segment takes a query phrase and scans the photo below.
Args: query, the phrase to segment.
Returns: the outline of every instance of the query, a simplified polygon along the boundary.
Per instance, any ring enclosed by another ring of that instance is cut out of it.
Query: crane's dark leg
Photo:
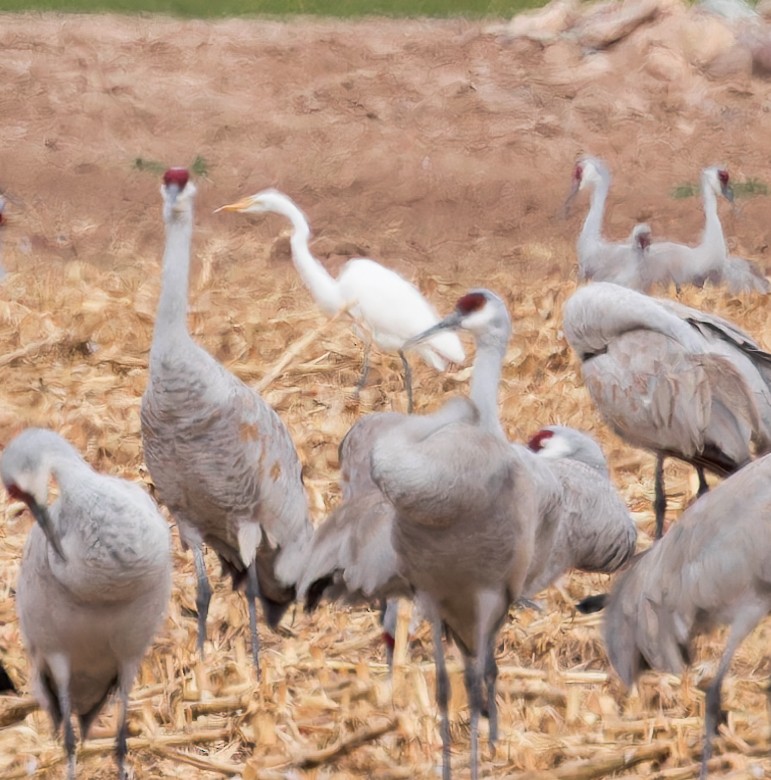
[[[436,699],[440,712],[441,721],[442,757],[442,780],[451,780],[450,736],[449,717],[449,697],[450,687],[443,647],[443,628],[442,623],[437,614],[431,615],[432,635],[434,650],[436,677]]]
[[[206,625],[212,592],[206,573],[203,551],[201,545],[196,545],[193,549],[195,566],[197,579],[197,589],[196,604],[198,615],[198,625],[197,646],[200,654],[203,658],[204,645],[206,638]]]
[[[67,780],[75,780],[76,776],[76,740],[72,722],[71,702],[69,691],[69,679],[63,685],[57,680],[58,699],[63,723],[64,741],[68,764],[67,773]]]
[[[121,675],[119,686],[119,698],[120,702],[118,730],[116,740],[116,758],[118,769],[118,776],[119,780],[126,780],[127,776],[125,768],[125,761],[127,753],[128,719],[128,706],[129,692],[134,675],[131,675],[131,680],[126,680]]]
[[[371,346],[371,340],[367,339],[364,344],[364,354],[363,359],[362,372],[355,391],[357,396],[364,387],[368,376],[369,368],[369,357]]]
[[[663,534],[664,521],[666,509],[666,497],[663,468],[664,462],[664,456],[658,453],[656,457],[655,476],[655,489],[654,506],[656,522],[655,531],[655,539],[660,539]]]
[[[383,639],[386,649],[386,658],[389,671],[389,675],[393,673],[394,647],[396,628],[398,617],[398,601],[395,599],[380,599],[380,619],[383,632]]]
[[[697,497],[700,497],[704,494],[709,491],[709,487],[707,483],[705,475],[704,468],[700,466],[696,466],[697,476],[698,476],[699,484],[697,493]]]
[[[470,708],[470,748],[471,780],[478,780],[479,751],[478,742],[479,721],[482,708],[482,690],[479,657],[464,655],[464,680]],[[479,652],[483,665],[486,649],[479,648]]]
[[[399,349],[399,355],[403,364],[405,388],[407,393],[408,403],[408,415],[413,412],[412,374],[410,365],[403,351]]]
[[[257,576],[256,559],[254,559],[248,568],[247,572],[246,595],[248,607],[253,661],[256,671],[258,679],[260,679],[261,673],[259,662],[259,650],[260,646],[259,637],[257,629],[256,600],[259,595],[259,586]]]
[[[755,604],[747,608],[736,617],[731,627],[726,647],[718,665],[715,676],[706,692],[705,713],[705,735],[700,774],[700,780],[706,780],[708,773],[707,764],[712,756],[713,748],[712,742],[722,718],[721,707],[721,689],[723,680],[729,668],[733,656],[741,643],[767,613],[764,606]]]
[[[498,669],[495,657],[494,637],[491,637],[486,650],[485,666],[484,671],[484,680],[486,689],[487,707],[487,715],[489,723],[489,741],[492,748],[497,741],[497,713],[496,686],[498,673]]]

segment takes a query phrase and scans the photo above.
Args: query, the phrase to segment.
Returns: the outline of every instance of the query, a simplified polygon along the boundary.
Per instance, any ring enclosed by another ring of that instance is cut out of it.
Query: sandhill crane
[[[56,730],[63,725],[69,780],[75,777],[75,738],[71,718],[74,713],[79,719],[83,739],[113,689],[117,689],[121,703],[116,748],[119,776],[125,778],[128,696],[144,654],[163,619],[171,592],[170,530],[150,497],[137,484],[94,472],[70,443],[52,431],[30,427],[13,439],[3,453],[0,468],[4,484],[10,496],[27,504],[37,522],[29,533],[21,565],[16,600],[22,636],[32,664],[32,682],[35,695],[50,716]],[[49,506],[49,481],[54,477],[60,496]]]
[[[412,412],[412,387],[410,366],[403,350],[405,341],[438,322],[436,313],[417,288],[395,272],[368,258],[354,258],[347,262],[337,279],[333,278],[312,254],[309,249],[310,227],[304,214],[288,196],[274,189],[267,189],[216,210],[244,213],[274,213],[286,217],[292,225],[291,249],[294,265],[320,308],[329,315],[347,308],[358,326],[357,331],[365,341],[364,365],[357,388],[361,389],[366,382],[370,341],[385,351],[397,351],[403,364],[408,403],[408,411]],[[417,347],[419,355],[436,370],[443,371],[449,362],[460,363],[465,360],[465,353],[457,335],[453,333],[439,333],[429,341]]]
[[[443,778],[450,778],[449,686],[442,645],[443,626],[462,651],[471,713],[471,778],[478,777],[478,722],[482,707],[482,682],[486,686],[491,745],[497,739],[495,636],[510,604],[521,596],[534,553],[539,508],[538,487],[534,484],[533,463],[539,460],[523,447],[512,447],[506,440],[498,415],[496,393],[512,322],[502,300],[488,290],[473,290],[459,300],[453,313],[415,339],[416,343],[443,330],[465,328],[473,333],[477,346],[469,398],[455,398],[431,415],[405,417],[401,424],[389,428],[378,437],[371,455],[372,477],[396,509],[392,538],[402,572],[415,591],[418,604],[432,623],[443,750]]]
[[[606,164],[597,157],[585,156],[576,163],[573,174],[573,185],[566,204],[566,209],[578,192],[588,187],[592,190],[590,198],[590,206],[577,242],[577,251],[579,268],[578,275],[579,280],[612,281],[637,288],[640,284],[638,270],[639,258],[632,242],[609,242],[602,237],[602,228],[605,206],[610,186],[611,176]]]
[[[729,183],[730,178],[726,169],[716,166],[704,168],[701,174],[701,189],[705,218],[705,225],[700,244],[692,246],[667,241],[651,243],[648,249],[644,275],[646,288],[659,284],[666,286],[672,281],[677,288],[687,283],[701,287],[708,278],[721,278],[726,264],[727,252],[726,243],[718,214],[717,196],[721,195],[732,202],[733,192]]]
[[[234,588],[245,584],[254,661],[259,675],[255,598],[259,597],[268,625],[275,627],[292,601],[312,530],[301,474],[301,464],[287,427],[261,396],[234,376],[191,339],[186,322],[189,271],[195,187],[186,169],[172,168],[165,173],[161,189],[166,233],[162,286],[151,349],[149,380],[142,402],[141,419],[145,459],[159,497],[177,521],[184,546],[193,550],[197,578],[198,646],[203,649],[211,590],[206,573],[202,544],[210,545],[233,580]]]
[[[630,687],[641,671],[649,668],[680,674],[690,662],[692,639],[720,624],[730,625],[727,643],[706,696],[705,738],[701,767],[701,780],[707,777],[707,763],[712,754],[712,740],[719,724],[721,686],[735,651],[747,635],[771,610],[771,455],[767,455],[741,469],[687,509],[669,533],[641,555],[616,580],[606,606],[604,632],[609,658],[624,683]]]
[[[605,457],[598,443],[585,433],[569,427],[556,425],[543,428],[529,440],[528,447],[544,459],[559,481],[559,494],[548,499],[550,511],[556,514],[556,529],[549,547],[546,541],[537,540],[537,548],[541,554],[546,553],[540,565],[533,567],[524,590],[524,598],[531,598],[571,569],[593,572],[614,573],[634,554],[637,537],[636,526],[609,477]]]
[[[729,255],[721,273],[710,279],[716,283],[724,283],[731,293],[756,292],[767,294],[771,289],[771,284],[758,266],[751,261],[741,257]]]
[[[695,466],[699,474],[699,496],[707,490],[704,467],[724,477],[747,463],[755,452],[766,452],[771,446],[771,357],[750,337],[728,321],[674,302],[656,299],[610,283],[599,283],[579,288],[566,303],[563,312],[565,337],[581,361],[583,378],[593,402],[608,425],[630,444],[653,451],[657,455],[655,482],[656,538],[661,537],[666,507],[662,466],[666,457],[676,457]]]

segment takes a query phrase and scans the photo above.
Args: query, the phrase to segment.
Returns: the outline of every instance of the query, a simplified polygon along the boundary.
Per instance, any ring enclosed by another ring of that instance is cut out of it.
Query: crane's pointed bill
[[[442,320],[426,330],[407,340],[404,344],[404,348],[409,348],[429,339],[438,333],[447,330],[456,330],[460,328],[463,317],[462,313],[456,310]]]
[[[248,197],[232,203],[224,205],[214,210],[214,213],[225,211],[230,212],[242,212],[251,206],[253,201],[251,197]]]
[[[29,507],[36,521],[43,531],[47,539],[59,557],[65,562],[67,561],[59,539],[53,526],[47,507],[41,505],[33,501],[29,503]]]

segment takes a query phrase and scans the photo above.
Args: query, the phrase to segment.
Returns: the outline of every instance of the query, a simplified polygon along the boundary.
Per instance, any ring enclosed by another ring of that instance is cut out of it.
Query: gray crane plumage
[[[149,381],[142,400],[141,417],[145,459],[158,494],[177,522],[183,544],[193,550],[198,582],[198,645],[202,649],[206,634],[206,620],[211,592],[205,569],[202,544],[210,545],[233,579],[234,588],[245,583],[255,664],[259,672],[255,598],[259,596],[268,625],[275,627],[293,599],[312,531],[301,473],[301,464],[287,427],[259,394],[235,377],[191,338],[186,323],[190,255],[195,187],[183,169],[170,169],[162,187],[166,241],[163,264],[163,281],[151,351]]]
[[[637,531],[635,524],[609,477],[605,458],[601,448],[590,436],[572,428],[554,425],[545,427],[530,439],[528,446],[535,451],[557,479],[559,494],[550,501],[548,511],[555,513],[556,531],[549,531],[547,535],[552,537],[551,545],[538,539],[537,548],[548,552],[540,566],[533,568],[524,589],[524,598],[531,598],[572,568],[589,572],[614,573],[630,559],[636,547]],[[548,495],[548,484],[542,479],[541,495]]]
[[[686,510],[676,525],[618,576],[606,605],[603,631],[610,661],[627,687],[647,668],[681,674],[690,662],[692,639],[720,625],[730,625],[726,646],[706,695],[705,736],[701,776],[705,778],[719,719],[721,686],[735,651],[747,635],[771,610],[771,455],[766,455],[741,469]]]
[[[17,590],[17,607],[23,640],[31,659],[33,692],[49,714],[56,730],[63,724],[65,745],[69,758],[68,778],[75,775],[75,739],[70,715],[79,717],[83,739],[111,691],[118,689],[121,707],[116,748],[120,777],[125,777],[128,696],[140,663],[165,614],[171,591],[170,535],[168,527],[151,498],[138,485],[94,472],[71,444],[50,430],[30,428],[18,435],[4,451],[0,465],[2,479],[10,495],[26,502],[38,521],[30,531],[24,551]],[[58,484],[59,498],[48,507],[48,484],[52,475]]]
[[[565,304],[563,318],[564,335],[581,361],[583,378],[590,395],[604,420],[628,443],[656,452],[656,536],[662,533],[666,501],[663,482],[663,458],[676,457],[697,467],[700,479],[699,495],[707,490],[702,469],[706,468],[724,477],[747,463],[755,453],[763,453],[771,447],[771,357],[749,336],[729,322],[672,301],[659,300],[610,283],[598,283],[578,289]]]
[[[449,686],[442,644],[445,628],[463,653],[471,713],[471,778],[478,777],[478,726],[485,684],[491,744],[498,738],[495,687],[497,672],[493,640],[510,604],[521,596],[533,557],[539,508],[529,464],[537,459],[523,447],[512,447],[506,440],[498,416],[496,395],[511,324],[504,302],[487,290],[474,290],[459,300],[454,312],[415,340],[429,337],[438,330],[463,328],[473,332],[477,345],[469,398],[454,398],[432,415],[406,417],[401,424],[389,428],[377,439],[371,457],[373,479],[396,508],[392,539],[402,572],[415,591],[419,605],[432,624],[443,749],[443,778],[450,778]]]

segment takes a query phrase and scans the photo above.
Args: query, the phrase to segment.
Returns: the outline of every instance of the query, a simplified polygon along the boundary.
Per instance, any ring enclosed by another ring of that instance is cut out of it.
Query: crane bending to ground
[[[583,378],[593,402],[608,425],[629,444],[651,450],[656,454],[655,490],[656,538],[662,536],[666,502],[662,462],[667,457],[674,457],[696,466],[699,476],[699,496],[707,490],[704,468],[726,477],[747,463],[755,455],[771,450],[771,358],[752,338],[726,320],[671,301],[657,299],[610,283],[598,283],[579,288],[563,306],[563,328],[568,342],[580,360]]]
[[[365,342],[364,365],[357,388],[361,389],[365,384],[368,371],[370,344],[372,340],[382,350],[399,353],[403,366],[409,413],[413,406],[411,369],[403,348],[407,340],[435,324],[438,318],[432,307],[415,286],[395,272],[368,258],[353,258],[347,262],[337,279],[333,278],[312,254],[309,247],[310,227],[304,214],[288,196],[274,189],[267,189],[216,210],[243,213],[274,213],[286,217],[292,225],[291,249],[294,265],[318,305],[325,313],[333,315],[347,308],[358,326],[357,330]],[[449,362],[463,363],[465,354],[457,334],[440,333],[416,349],[423,359],[438,371],[444,370]]]
[[[125,779],[128,697],[141,661],[165,615],[171,592],[170,530],[150,496],[136,484],[94,472],[70,443],[52,431],[30,427],[12,440],[3,453],[0,468],[4,484],[10,496],[27,504],[37,522],[29,532],[21,565],[16,600],[22,636],[32,664],[33,693],[49,715],[56,731],[63,726],[69,780],[75,777],[75,736],[71,718],[77,715],[83,740],[112,690],[118,689],[120,704],[116,749],[119,777]],[[60,496],[48,507],[50,478],[56,481]]]
[[[743,640],[771,610],[771,455],[767,455],[741,469],[685,511],[676,525],[618,576],[607,601],[604,622],[604,635],[610,661],[625,684],[629,687],[643,670],[654,669],[681,675],[690,662],[693,639],[721,624],[730,626],[726,646],[706,695],[705,734],[700,777],[704,780],[721,714],[721,686],[734,654]]]
[[[186,169],[172,168],[165,173],[161,189],[166,233],[162,286],[150,355],[149,381],[142,400],[141,419],[145,459],[159,497],[177,522],[183,544],[193,550],[197,578],[198,646],[202,650],[206,635],[206,621],[211,594],[204,561],[203,544],[212,548],[232,578],[234,588],[245,585],[255,666],[259,675],[255,598],[260,598],[268,625],[275,627],[293,600],[312,531],[302,479],[300,460],[286,426],[260,395],[230,373],[191,338],[187,326],[188,284],[195,187]]]

